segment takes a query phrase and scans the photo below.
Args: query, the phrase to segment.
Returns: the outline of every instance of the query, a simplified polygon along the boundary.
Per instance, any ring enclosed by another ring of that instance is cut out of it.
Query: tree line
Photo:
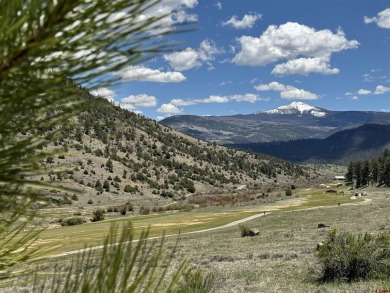
[[[380,157],[370,160],[364,160],[351,162],[348,167],[346,175],[346,180],[353,183],[356,188],[362,187],[370,185],[385,186],[390,186],[390,149],[385,149],[383,153]]]

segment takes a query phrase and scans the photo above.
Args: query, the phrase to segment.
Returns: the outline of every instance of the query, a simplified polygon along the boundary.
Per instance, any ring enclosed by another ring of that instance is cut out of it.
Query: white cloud
[[[205,103],[207,104],[212,103],[226,103],[234,101],[237,102],[246,102],[253,103],[257,101],[262,100],[255,94],[248,93],[246,94],[228,95],[224,96],[220,95],[210,95],[209,97],[201,99],[188,100],[178,99],[172,99],[169,103],[168,105],[177,107],[182,106],[188,106],[200,104]]]
[[[166,54],[163,56],[165,60],[169,62],[170,66],[175,70],[179,71],[183,71],[198,67],[205,63],[212,67],[211,63],[215,58],[216,55],[222,53],[222,51],[216,47],[215,43],[211,40],[205,40],[200,43],[199,49],[188,48],[182,51],[176,52],[170,54]]]
[[[195,67],[200,67],[201,63],[198,59],[198,55],[197,51],[191,48],[188,48],[182,51],[164,55],[164,59],[169,62],[171,67],[175,70],[179,71],[183,71],[191,69]]]
[[[115,92],[107,88],[103,87],[104,88],[99,88],[95,90],[93,90],[89,93],[95,96],[104,98],[110,101],[110,102],[114,102],[114,97],[116,96]]]
[[[364,81],[367,82],[390,82],[389,77],[386,75],[377,76],[379,75],[373,75],[370,73],[365,73],[367,74],[363,74]],[[370,71],[375,73],[376,72],[381,70],[373,71],[372,70]]]
[[[358,95],[366,95],[371,94],[371,91],[369,90],[363,89],[359,89],[358,91]]]
[[[248,102],[253,103],[259,100],[259,97],[257,95],[253,94],[245,94],[243,95],[235,95],[228,97],[231,99],[229,100],[234,100],[238,102]]]
[[[314,94],[310,92],[306,91],[302,89],[294,88],[289,88],[286,90],[281,92],[280,94],[282,99],[292,99],[307,100],[311,100],[318,99],[317,95]]]
[[[307,75],[311,73],[318,73],[326,75],[337,74],[339,73],[339,69],[335,68],[331,68],[329,62],[329,58],[315,57],[310,58],[300,58],[294,59],[282,64],[277,64],[274,68],[271,73],[278,75],[287,75],[292,74]]]
[[[222,23],[223,26],[230,26],[236,29],[241,29],[252,28],[256,22],[257,20],[261,19],[262,15],[260,14],[255,13],[251,13],[251,14],[244,15],[244,17],[240,20],[236,17],[238,16],[232,16],[229,20]]]
[[[350,96],[354,95],[353,94],[352,92],[347,92],[343,95]]]
[[[203,61],[210,61],[214,60],[215,56],[218,54],[222,53],[222,51],[216,47],[215,43],[211,40],[203,40],[200,45],[199,49],[198,50],[199,59]]]
[[[318,99],[318,96],[316,94],[288,85],[284,85],[280,83],[276,82],[272,82],[268,84],[261,84],[257,86],[255,86],[255,89],[259,91],[269,91],[271,90],[280,92],[280,97],[284,99],[290,99],[307,100],[311,100]]]
[[[131,104],[121,104],[123,103],[119,104],[119,106],[123,109],[129,110],[130,111],[135,109],[135,107]]]
[[[144,14],[139,16],[140,19],[145,19],[151,17],[162,17],[158,24],[160,32],[165,31],[172,28],[175,24],[197,21],[198,18],[196,14],[191,14],[187,12],[188,9],[192,9],[198,4],[198,0],[161,0],[158,4],[151,7],[151,8],[144,12]]]
[[[350,99],[355,100],[359,100],[358,96],[354,96]]]
[[[390,8],[388,8],[378,13],[376,17],[368,18],[370,17],[365,16],[364,18],[364,22],[367,24],[372,23],[376,23],[379,27],[387,29],[390,29]]]
[[[121,104],[129,104],[133,106],[140,107],[153,107],[157,105],[157,100],[154,96],[150,96],[145,94],[141,94],[139,95],[130,95],[129,97],[123,98],[121,100]]]
[[[202,103],[225,103],[229,102],[229,98],[225,96],[213,95],[212,95],[207,98],[201,100],[197,100],[197,102]]]
[[[384,94],[388,92],[390,92],[390,87],[387,87],[380,85],[378,86],[377,86],[374,93],[377,95]]]
[[[207,98],[203,99],[195,100],[196,103],[227,103],[232,101],[241,102],[248,102],[253,103],[259,100],[260,100],[258,96],[254,94],[246,93],[248,94],[236,95],[230,95],[226,96],[216,95],[212,95]]]
[[[280,71],[307,74],[311,72],[317,72],[329,74],[335,74],[337,69],[332,69],[328,63],[332,53],[357,48],[359,44],[356,40],[349,41],[345,37],[344,32],[340,29],[335,33],[329,30],[323,30],[317,31],[313,28],[293,22],[289,22],[279,26],[271,25],[259,37],[243,36],[237,39],[240,45],[240,50],[234,57],[232,61],[236,64],[240,65],[257,66],[263,66],[283,60],[299,60],[294,63],[287,63],[278,68],[274,69],[274,73]],[[302,71],[292,69],[292,65],[298,65],[302,66]],[[320,58],[311,60],[307,58]],[[301,58],[302,60],[296,58]]]
[[[196,102],[191,100],[176,99],[172,99],[169,103],[175,106],[188,106],[196,104]]]
[[[286,90],[287,87],[284,85],[280,83],[276,82],[272,82],[268,84],[261,84],[257,86],[255,86],[255,89],[259,91],[271,91],[269,90],[277,91],[281,91],[279,92]]]
[[[219,10],[222,10],[222,4],[219,0],[215,5]]]
[[[181,82],[187,79],[182,73],[178,72],[163,72],[159,70],[153,69],[148,68],[143,66],[128,66],[122,70],[118,73],[124,81],[147,81],[151,82],[172,83]]]
[[[166,103],[168,104],[162,104],[160,108],[157,111],[157,112],[162,113],[179,113],[183,111],[174,105],[170,103]]]

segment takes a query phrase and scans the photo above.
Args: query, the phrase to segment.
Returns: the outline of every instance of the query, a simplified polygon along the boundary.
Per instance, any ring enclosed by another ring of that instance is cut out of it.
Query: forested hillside
[[[68,171],[53,171],[49,178],[42,177],[41,180],[61,181],[64,186],[71,187],[75,185],[93,200],[103,201],[108,196],[114,201],[122,202],[126,199],[139,202],[181,198],[190,193],[199,192],[227,191],[241,185],[255,186],[259,187],[280,182],[290,182],[302,176],[309,177],[308,171],[299,166],[282,160],[259,154],[249,154],[245,152],[223,147],[186,136],[147,118],[120,108],[103,99],[85,93],[83,99],[88,99],[89,108],[74,120],[72,127],[62,128],[60,136],[47,148],[62,147],[66,150],[62,155],[47,158],[45,162],[47,168],[64,168]]]
[[[386,186],[390,186],[390,150],[386,149],[381,156],[375,159],[370,160],[358,161],[351,162],[348,167],[348,171],[346,175],[346,179],[350,182],[354,182],[355,187],[357,188],[370,185]]]
[[[279,142],[240,144],[230,145],[235,147],[260,153],[268,154],[277,157],[296,162],[305,162],[310,161],[326,163],[339,163],[348,164],[349,161],[359,159],[371,159],[381,154],[385,148],[390,145],[390,125],[370,124],[366,124],[359,127],[350,129],[346,129],[333,134],[326,138],[322,139],[303,139]]]

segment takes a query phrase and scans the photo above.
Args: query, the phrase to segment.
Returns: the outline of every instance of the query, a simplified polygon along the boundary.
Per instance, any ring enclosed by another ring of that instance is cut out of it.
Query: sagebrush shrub
[[[244,224],[240,224],[239,227],[239,228],[241,232],[241,236],[243,237],[250,236],[250,227],[248,225]]]
[[[344,280],[351,281],[387,277],[390,273],[390,238],[388,234],[383,233],[378,235],[364,234],[354,235],[351,233],[337,233],[335,229],[328,234],[327,239],[319,250],[317,256],[321,266],[321,281],[327,281]]]
[[[93,212],[93,216],[91,220],[93,222],[101,221],[105,219],[105,210],[99,208],[94,211]]]
[[[84,219],[79,217],[72,217],[74,218],[69,218],[62,221],[61,226],[70,226],[82,224],[84,223]]]

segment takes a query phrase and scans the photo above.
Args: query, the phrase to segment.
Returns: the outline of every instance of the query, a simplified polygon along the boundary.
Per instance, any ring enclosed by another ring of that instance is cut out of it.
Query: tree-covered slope
[[[340,131],[324,139],[306,139],[294,140],[286,142],[257,143],[249,144],[237,144],[233,146],[256,152],[263,153],[289,160],[297,162],[302,162],[312,160],[327,162],[341,162],[345,163],[358,158],[363,159],[368,158],[372,158],[380,154],[390,143],[390,125],[368,124],[359,127]]]
[[[72,127],[63,127],[61,134],[48,148],[63,147],[67,151],[62,155],[48,158],[44,163],[47,168],[53,168],[52,175],[41,180],[54,180],[68,187],[76,187],[84,191],[85,199],[106,202],[107,198],[114,202],[122,203],[126,199],[137,202],[150,202],[184,197],[190,193],[198,192],[229,191],[241,185],[258,186],[279,182],[290,182],[301,176],[308,176],[307,172],[301,167],[282,160],[259,154],[251,154],[198,140],[179,133],[154,121],[111,104],[105,99],[97,98],[85,93],[83,99],[88,99],[89,108],[74,120]],[[53,170],[58,167],[67,168],[67,172]]]

